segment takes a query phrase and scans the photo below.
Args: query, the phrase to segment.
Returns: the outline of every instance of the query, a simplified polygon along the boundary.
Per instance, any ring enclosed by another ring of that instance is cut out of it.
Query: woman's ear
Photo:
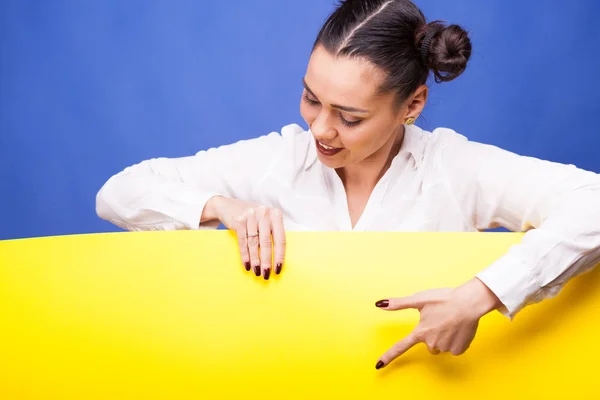
[[[415,120],[419,117],[423,110],[427,100],[428,96],[428,87],[425,85],[420,85],[414,93],[412,97],[407,104],[406,118],[412,118]]]

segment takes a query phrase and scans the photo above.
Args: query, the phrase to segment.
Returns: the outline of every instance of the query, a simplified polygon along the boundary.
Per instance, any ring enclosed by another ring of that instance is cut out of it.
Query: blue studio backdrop
[[[95,194],[111,175],[141,160],[160,156],[175,157],[193,154],[199,150],[277,131],[288,123],[304,124],[299,115],[301,81],[314,37],[334,4],[334,0],[249,0],[245,1],[149,0],[0,0],[0,239],[112,231],[119,229],[99,219],[95,213]],[[600,110],[598,74],[600,70],[600,3],[596,0],[544,0],[415,0],[430,20],[440,19],[461,24],[470,30],[475,50],[467,72],[455,82],[432,86],[431,97],[420,125],[429,130],[441,126],[453,128],[473,140],[492,144],[526,155],[563,162],[600,173]]]

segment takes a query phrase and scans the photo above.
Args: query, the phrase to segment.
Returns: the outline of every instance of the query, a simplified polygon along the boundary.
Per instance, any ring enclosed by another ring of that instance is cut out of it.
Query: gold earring
[[[415,119],[411,117],[407,118],[407,119],[405,123],[407,125],[413,125],[415,123]]]

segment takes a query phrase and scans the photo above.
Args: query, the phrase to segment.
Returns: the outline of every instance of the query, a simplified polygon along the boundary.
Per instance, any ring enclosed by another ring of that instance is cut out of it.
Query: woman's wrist
[[[219,208],[221,203],[225,200],[224,196],[217,195],[210,198],[206,203],[203,210],[201,217],[201,223],[205,223],[211,221],[220,221],[219,212]]]
[[[478,319],[502,306],[500,299],[480,280],[478,278],[474,278],[456,288],[453,294],[457,300],[464,309],[469,310],[474,319]]]

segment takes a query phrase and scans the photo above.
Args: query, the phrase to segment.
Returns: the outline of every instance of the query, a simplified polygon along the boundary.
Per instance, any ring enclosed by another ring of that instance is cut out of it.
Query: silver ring
[[[255,237],[259,236],[259,235],[258,231],[257,233],[251,234],[247,234],[247,237]]]

